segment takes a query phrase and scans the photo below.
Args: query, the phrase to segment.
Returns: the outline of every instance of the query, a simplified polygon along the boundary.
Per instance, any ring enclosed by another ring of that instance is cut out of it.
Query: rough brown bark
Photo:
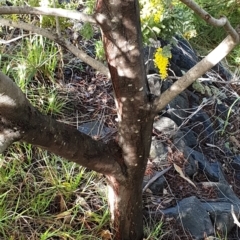
[[[40,147],[50,151],[69,160],[77,163],[88,168],[104,174],[115,174],[121,178],[124,167],[120,161],[122,157],[119,146],[115,143],[111,143],[105,144],[100,141],[96,141],[87,135],[81,133],[76,129],[42,114],[30,104],[22,92],[11,79],[0,72],[0,148],[1,152],[13,142],[16,141],[24,141]]]
[[[151,102],[149,101],[145,69],[143,60],[139,10],[138,1],[132,0],[127,1],[115,0],[111,1],[107,0],[98,0],[96,10],[96,20],[101,27],[105,51],[114,89],[118,118],[118,143],[122,150],[123,161],[127,169],[127,175],[123,181],[112,175],[107,176],[109,183],[109,202],[115,235],[115,239],[128,240],[137,240],[142,239],[143,235],[142,202],[142,183],[150,147],[153,116],[151,113]]]

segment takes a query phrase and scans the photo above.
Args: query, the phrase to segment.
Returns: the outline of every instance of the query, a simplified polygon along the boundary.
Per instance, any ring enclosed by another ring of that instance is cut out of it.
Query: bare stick
[[[142,191],[142,192],[146,192],[144,191],[155,181],[160,177],[163,175],[173,167],[171,166],[169,166],[169,167],[165,169],[160,172],[157,172],[148,182],[144,187]]]
[[[54,34],[49,31],[30,24],[25,23],[20,21],[16,22],[13,21],[0,18],[0,25],[13,26],[11,27],[21,28],[43,36],[49,38],[49,39],[54,41],[60,45],[66,48],[76,56],[84,62],[93,67],[93,68],[107,76],[109,76],[109,71],[107,67],[102,63],[94,59],[88,55],[83,51],[80,50],[64,38],[55,34]]]
[[[89,15],[73,10],[69,10],[56,8],[36,7],[34,7],[36,8],[27,6],[21,7],[9,7],[3,6],[5,7],[0,7],[0,15],[7,14],[27,14],[42,15],[55,16],[78,20],[84,22],[96,23],[96,22],[93,16]]]

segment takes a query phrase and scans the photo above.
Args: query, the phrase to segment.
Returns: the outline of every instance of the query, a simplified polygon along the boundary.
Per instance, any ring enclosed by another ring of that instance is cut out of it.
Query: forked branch
[[[168,103],[172,100],[189,86],[197,79],[200,77],[228,55],[228,53],[240,42],[235,42],[233,38],[230,35],[224,39],[217,47],[198,63],[185,74],[180,78],[169,88],[164,92],[157,98],[155,100],[154,105],[156,113],[157,113],[166,107]]]
[[[236,43],[239,42],[239,36],[237,32],[231,25],[228,20],[225,16],[220,17],[220,19],[217,19],[213,17],[207,12],[198,5],[195,1],[189,0],[179,0],[182,2],[195,12],[195,13],[208,23],[213,26],[218,27],[224,27],[224,28],[226,31],[233,39]]]
[[[239,35],[239,30],[233,28],[225,16],[219,19],[214,18],[199,6],[195,2],[191,0],[179,0],[184,3],[203,19],[213,26],[223,26],[229,34],[217,47],[198,63],[185,74],[180,78],[168,89],[164,92],[157,98],[155,100],[154,105],[156,113],[157,113],[166,107],[167,104],[183,91],[197,79],[200,77],[228,55],[231,50],[238,44],[240,40]]]
[[[23,93],[11,79],[0,72],[0,154],[12,143],[16,141],[23,141],[50,151],[58,155],[83,166],[103,174],[109,175],[113,174],[119,178],[124,178],[123,174],[123,166],[120,164],[122,156],[118,146],[116,142],[110,142],[106,144],[101,141],[93,140],[91,137],[80,132],[76,129],[63,123],[57,121],[48,116],[42,114],[30,104]]]

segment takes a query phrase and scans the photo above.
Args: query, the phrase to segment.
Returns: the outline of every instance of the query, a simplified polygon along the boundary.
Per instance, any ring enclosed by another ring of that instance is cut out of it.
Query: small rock
[[[164,176],[161,176],[147,187],[151,190],[152,194],[157,195],[162,195],[163,191],[164,188],[166,184],[166,180]],[[144,176],[143,184],[142,187],[143,185],[143,189],[148,182],[154,175],[158,173],[158,171],[154,171],[156,172],[151,176]]]
[[[191,122],[193,131],[197,133],[200,138],[207,139],[211,144],[213,141],[213,135],[214,131],[212,122],[211,122],[210,118],[207,113],[202,110],[201,110],[192,116],[192,117],[190,121]]]
[[[187,146],[194,148],[195,147],[198,145],[197,138],[198,137],[196,133],[189,128],[187,127],[183,127],[185,128],[181,128],[181,130],[184,134],[184,138]]]
[[[185,151],[186,149],[186,153],[189,157],[191,155],[196,162],[197,160],[200,169],[208,176],[211,181],[219,181],[219,171],[216,171],[216,168],[211,166],[211,165],[208,160],[202,153],[192,149],[186,146]]]
[[[240,180],[240,155],[236,155],[238,156],[234,156],[230,164],[231,166],[234,170],[234,177],[238,180]]]
[[[162,210],[163,214],[171,217],[175,217],[183,226],[185,230],[186,229],[190,232],[194,239],[201,240],[203,240],[206,236],[214,235],[214,228],[212,224],[211,220],[207,212],[202,205],[202,204],[198,198],[194,196],[183,199],[184,200],[179,201],[178,206]]]
[[[147,46],[149,47],[145,47],[143,51],[144,55],[144,59],[146,67],[146,72],[147,74],[151,74],[158,73],[158,71],[155,66],[153,60],[154,54],[156,50],[156,48],[155,47]]]
[[[160,81],[162,81],[159,77],[159,76],[155,74],[152,74],[147,76],[148,84],[151,94],[155,95],[156,96],[160,96],[161,94],[161,86]]]
[[[220,201],[215,201],[217,202],[206,202],[202,203],[203,208],[209,213],[210,217],[212,220],[216,229],[223,233],[223,235],[227,235],[233,228],[235,226],[231,211],[231,208],[233,208],[233,210],[238,219],[239,217],[239,209],[240,205],[237,205],[232,203]]]
[[[174,121],[167,117],[161,117],[160,119],[153,123],[153,127],[164,134],[172,136],[174,134],[175,134],[178,129],[178,127]]]
[[[101,122],[97,121],[93,121],[85,123],[84,123],[79,126],[78,129],[79,131],[88,135],[92,137],[96,137],[101,138],[105,136],[112,131],[111,130],[111,129],[103,125]]]
[[[188,114],[186,110],[189,108],[189,103],[187,95],[185,92],[182,92],[170,102],[167,106],[167,111],[168,112],[164,113],[164,116],[171,118],[178,126],[180,126],[188,116]],[[163,86],[161,91],[163,92],[166,85],[167,79],[165,82],[164,80]],[[165,87],[164,85],[165,83]]]
[[[149,156],[154,164],[155,164],[157,168],[162,168],[162,167],[167,165],[168,163],[167,157],[168,153],[167,147],[163,142],[159,140],[153,139],[151,145],[150,152],[150,156]]]

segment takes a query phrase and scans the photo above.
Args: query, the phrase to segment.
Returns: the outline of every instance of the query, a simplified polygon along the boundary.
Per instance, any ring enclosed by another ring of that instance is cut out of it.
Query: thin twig
[[[168,171],[173,167],[171,166],[169,166],[169,167],[165,169],[160,172],[157,172],[148,182],[144,187],[142,191],[142,192],[146,192],[144,191],[154,182]]]
[[[67,49],[84,62],[93,67],[93,68],[107,76],[109,76],[109,71],[107,67],[102,63],[96,60],[88,55],[83,51],[82,51],[76,47],[63,37],[53,33],[45,29],[20,21],[16,22],[9,20],[1,18],[0,19],[0,25],[12,26],[12,27],[24,29],[43,36],[48,38],[53,41],[54,41],[63,47],[67,48]]]
[[[0,39],[0,44],[6,44],[6,45],[10,43],[18,40],[27,36],[30,36],[32,34],[24,34],[26,35],[19,36],[15,38],[8,40],[6,40]]]
[[[237,218],[234,212],[233,205],[231,205],[231,213],[234,220],[234,223],[239,227],[240,227],[240,223]]]

